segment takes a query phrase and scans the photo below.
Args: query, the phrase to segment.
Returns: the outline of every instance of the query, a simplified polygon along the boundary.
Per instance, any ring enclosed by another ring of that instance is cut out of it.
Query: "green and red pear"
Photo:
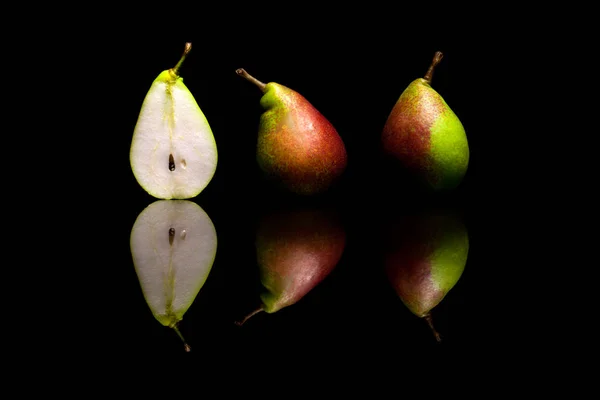
[[[470,156],[468,142],[465,130],[460,120],[444,99],[431,85],[434,69],[444,56],[438,51],[424,77],[413,80],[400,95],[386,121],[382,134],[383,151],[400,162],[401,166],[420,182],[424,183],[433,190],[448,190],[456,188],[462,181],[467,171]]]
[[[333,210],[318,208],[296,208],[273,211],[263,215],[257,227],[255,243],[257,262],[262,290],[260,295],[261,305],[237,324],[241,325],[249,318],[259,312],[274,313],[299,301],[324,280],[334,270],[341,258],[346,244],[346,234],[338,215]]]
[[[304,195],[310,195],[326,191],[343,173],[347,165],[347,155],[344,142],[331,122],[304,97],[296,91],[275,82],[263,83],[240,68],[236,73],[256,85],[263,93],[260,103],[264,110],[259,122],[257,146],[257,161],[260,168],[267,176],[276,180],[292,192]]]
[[[469,249],[469,238],[466,226],[457,213],[441,211],[432,211],[403,215],[389,224],[386,231],[384,262],[386,275],[393,288],[401,300],[410,311],[419,318],[424,318],[429,324],[437,340],[441,338],[433,326],[431,312],[445,297],[460,279],[466,266]]]

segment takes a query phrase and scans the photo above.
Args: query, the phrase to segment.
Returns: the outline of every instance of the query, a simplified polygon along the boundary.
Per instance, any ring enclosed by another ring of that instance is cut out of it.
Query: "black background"
[[[94,292],[85,306],[95,309],[88,332],[101,338],[94,347],[122,357],[137,354],[185,356],[206,364],[217,363],[241,371],[253,370],[259,362],[283,365],[306,361],[321,367],[337,367],[384,361],[396,362],[409,354],[436,354],[448,349],[480,354],[506,349],[514,340],[526,346],[531,336],[515,294],[520,283],[512,274],[519,269],[524,276],[531,263],[529,256],[519,256],[527,229],[519,216],[531,209],[530,200],[520,189],[524,179],[515,179],[521,154],[500,139],[509,123],[496,95],[508,85],[500,71],[508,71],[517,55],[502,37],[485,35],[480,28],[465,29],[460,36],[406,28],[403,32],[419,40],[399,40],[398,26],[385,23],[369,28],[353,23],[324,28],[315,16],[313,29],[303,32],[279,25],[267,34],[249,24],[198,29],[196,34],[169,33],[158,40],[137,39],[99,44],[100,50],[88,62],[98,62],[119,72],[107,83],[115,92],[110,98],[110,123],[99,145],[110,159],[111,178],[99,174],[101,182],[119,194],[100,202],[98,224],[109,231],[94,243],[92,253],[102,265],[94,275]],[[180,73],[212,127],[219,153],[217,172],[207,188],[194,200],[212,217],[219,241],[216,260],[207,281],[179,327],[193,349],[187,355],[175,333],[156,322],[144,300],[132,262],[128,237],[138,214],[154,200],[136,182],[129,165],[129,147],[141,104],[153,80],[160,72],[175,65],[187,40],[194,45]],[[323,196],[305,198],[280,191],[262,179],[255,158],[261,91],[234,73],[242,67],[262,82],[276,81],[301,93],[335,125],[348,151],[348,167],[341,181]],[[332,206],[341,213],[348,240],[344,254],[334,273],[299,302],[272,315],[261,313],[240,328],[233,323],[256,305],[259,287],[254,249],[254,228],[263,213],[275,208],[305,205]],[[462,278],[433,313],[443,343],[436,343],[426,323],[410,314],[384,278],[380,248],[381,226],[388,220],[428,205],[441,206],[461,215],[470,235],[469,259]],[[423,76],[437,50],[445,53],[433,76],[432,86],[442,95],[461,120],[467,132],[471,155],[469,170],[461,186],[447,195],[423,192],[380,156],[379,139],[387,116],[402,91],[413,79]]]

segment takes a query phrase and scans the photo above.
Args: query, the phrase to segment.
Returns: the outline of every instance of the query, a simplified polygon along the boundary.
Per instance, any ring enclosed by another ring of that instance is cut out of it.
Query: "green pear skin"
[[[344,251],[346,240],[346,233],[336,214],[330,210],[307,208],[272,212],[262,217],[257,228],[255,247],[261,282],[263,289],[260,298],[262,303],[259,308],[245,317],[238,325],[242,325],[247,319],[259,312],[274,313],[299,301],[328,276],[338,264]]]
[[[434,190],[450,190],[456,188],[462,181],[468,169],[470,153],[466,132],[460,120],[444,99],[431,85],[434,67],[442,60],[442,52],[436,52],[432,63],[424,78],[415,79],[404,90],[395,104],[385,123],[382,135],[383,151],[400,161],[401,165]]]
[[[433,327],[430,313],[445,297],[461,278],[467,262],[469,247],[469,238],[467,229],[461,218],[454,214],[443,212],[434,212],[402,216],[388,231],[387,248],[385,254],[385,270],[389,281],[401,300],[414,315],[427,320],[439,341],[439,336]]]
[[[275,82],[263,83],[251,76],[243,69],[237,69],[236,73],[258,86],[263,93],[260,103],[264,111],[260,118],[257,145],[257,161],[260,168],[269,176],[280,180],[286,188],[293,192],[304,195],[311,195],[325,191],[342,175],[347,165],[347,156],[345,144],[335,128],[309,101],[296,91]]]
[[[145,299],[155,319],[163,325],[174,329],[183,341],[187,351],[191,350],[177,328],[184,315],[192,304],[206,281],[214,263],[217,247],[217,236],[215,228],[210,218],[198,204],[187,200],[157,200],[145,208],[138,216],[132,228],[130,236],[130,248],[134,266]]]
[[[179,74],[179,70],[191,48],[191,43],[187,43],[182,57],[175,67],[161,72],[153,82],[143,102],[133,134],[130,150],[130,162],[133,173],[137,181],[144,190],[152,196],[159,199],[190,199],[200,194],[212,179],[216,171],[218,155],[215,139],[207,119]]]

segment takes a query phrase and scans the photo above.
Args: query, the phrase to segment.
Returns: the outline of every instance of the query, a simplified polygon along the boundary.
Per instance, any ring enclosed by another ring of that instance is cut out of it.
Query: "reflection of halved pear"
[[[130,247],[136,272],[146,301],[156,319],[163,325],[173,328],[184,342],[186,351],[190,349],[178,329],[177,325],[191,305],[207,279],[215,259],[217,246],[217,237],[215,228],[210,218],[202,208],[193,202],[185,200],[159,200],[152,203],[139,214],[132,228],[130,239]]]

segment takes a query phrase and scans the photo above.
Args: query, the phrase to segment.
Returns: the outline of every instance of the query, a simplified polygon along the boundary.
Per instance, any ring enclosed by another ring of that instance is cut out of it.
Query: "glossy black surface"
[[[267,56],[260,50],[260,35],[248,33],[244,40],[210,42],[208,37],[180,37],[173,33],[168,41],[147,43],[142,40],[114,48],[114,60],[127,59],[127,78],[114,83],[124,87],[114,100],[119,123],[99,145],[109,150],[116,180],[103,183],[118,186],[118,195],[107,198],[95,219],[111,228],[109,234],[92,245],[90,256],[103,260],[87,305],[99,313],[91,319],[90,331],[100,337],[96,349],[118,354],[182,355],[210,360],[235,360],[239,368],[251,367],[253,360],[290,359],[292,364],[305,359],[325,365],[353,357],[365,360],[396,359],[406,352],[486,349],[490,342],[500,343],[504,334],[518,335],[521,328],[502,324],[508,312],[503,304],[514,301],[505,292],[509,268],[516,268],[515,260],[506,251],[519,244],[508,235],[515,192],[506,191],[508,169],[498,168],[500,150],[496,141],[499,126],[489,122],[496,117],[486,94],[500,87],[499,80],[487,80],[486,64],[496,58],[471,40],[453,41],[436,38],[399,43],[383,31],[362,37],[360,32],[338,37],[332,32],[307,38],[293,36],[290,47],[269,47]],[[129,234],[138,214],[155,200],[136,183],[129,166],[129,145],[142,101],[154,78],[178,60],[186,40],[194,45],[180,73],[211,124],[219,152],[218,170],[208,187],[193,200],[211,217],[218,235],[217,256],[209,278],[179,326],[193,350],[187,355],[174,332],[156,322],[143,298],[130,253]],[[276,81],[300,92],[333,123],[346,144],[349,165],[341,181],[325,194],[308,199],[281,191],[262,179],[255,158],[261,92],[234,73],[241,66],[263,82]],[[437,195],[424,192],[379,156],[379,140],[385,120],[403,89],[414,79],[424,75],[435,51],[442,50],[445,56],[435,72],[432,85],[445,99],[464,124],[472,153],[468,173],[460,187],[449,194]],[[259,285],[255,249],[255,228],[262,215],[274,209],[306,206],[331,207],[339,214],[347,236],[346,248],[334,272],[299,302],[274,314],[258,314],[241,327],[233,323],[257,305]],[[459,282],[433,312],[435,324],[443,339],[437,344],[426,323],[408,312],[383,275],[382,232],[386,222],[409,211],[426,209],[430,204],[460,214],[468,230],[470,246],[466,268]]]
[[[255,198],[255,202],[228,209],[208,201],[194,200],[208,213],[215,225],[219,241],[216,259],[207,282],[180,324],[180,329],[194,350],[198,346],[204,356],[207,352],[242,354],[257,351],[279,353],[281,346],[312,351],[344,351],[352,341],[356,351],[375,352],[384,351],[393,342],[395,351],[438,346],[426,323],[410,313],[395,294],[385,276],[383,266],[385,230],[389,221],[396,219],[416,206],[422,212],[423,203],[434,200],[422,199],[411,202],[382,193],[370,203],[366,201],[345,201],[349,194],[339,192],[337,196],[315,200],[298,199],[279,194],[263,198]],[[240,327],[233,324],[259,304],[259,285],[255,245],[257,224],[273,211],[315,209],[330,211],[340,218],[346,234],[346,245],[341,259],[331,274],[297,303],[272,314],[259,313]],[[477,237],[479,225],[461,205],[453,204],[457,199],[438,199],[446,210],[460,215],[468,228],[471,244],[467,265],[460,280],[443,301],[433,312],[435,324],[443,339],[442,345],[466,345],[478,339],[480,324],[485,321],[486,315],[479,315],[482,299],[475,282],[482,272],[476,269],[478,264],[491,265],[485,258],[484,245]],[[156,322],[144,300],[128,249],[129,227],[125,223],[119,232],[121,260],[111,267],[119,270],[120,281],[115,283],[120,290],[127,313],[127,329],[120,331],[115,340],[122,335],[123,344],[132,342],[150,352],[183,353],[183,346],[173,331]],[[131,226],[146,204],[138,203],[138,209],[129,208],[127,218]],[[206,340],[216,342],[207,349],[203,348]]]

